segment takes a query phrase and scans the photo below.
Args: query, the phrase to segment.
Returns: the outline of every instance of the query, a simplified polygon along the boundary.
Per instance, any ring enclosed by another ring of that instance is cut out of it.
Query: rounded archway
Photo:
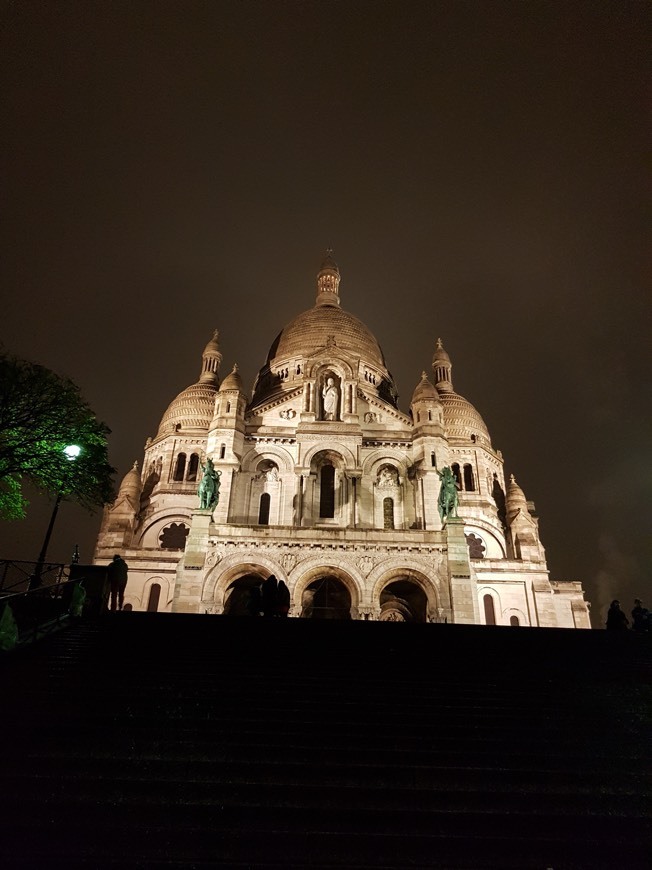
[[[424,623],[427,621],[427,611],[428,603],[426,594],[420,585],[408,577],[399,577],[395,578],[384,587],[380,595],[380,621],[389,621],[418,622]]]
[[[259,616],[261,609],[260,587],[266,577],[256,573],[247,573],[232,581],[225,590],[223,615],[238,616]]]
[[[351,595],[345,583],[337,577],[331,574],[325,574],[311,581],[303,591],[301,603],[302,607],[301,614],[302,618],[321,619],[351,619]]]

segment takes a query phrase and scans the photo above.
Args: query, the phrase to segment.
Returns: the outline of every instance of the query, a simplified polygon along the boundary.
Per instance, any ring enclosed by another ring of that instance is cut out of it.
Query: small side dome
[[[527,505],[527,501],[524,492],[516,482],[514,475],[512,474],[507,488],[505,500],[507,517],[510,522],[520,510],[525,514],[529,513]]]
[[[244,388],[237,363],[235,363],[232,372],[223,380],[218,392],[235,391],[244,392]]]
[[[127,473],[120,484],[119,491],[119,496],[126,496],[136,501],[139,499],[142,489],[141,475],[138,469],[138,462],[136,461],[131,469]]]
[[[429,379],[425,371],[423,371],[420,382],[417,385],[414,391],[411,402],[413,404],[418,401],[430,400],[434,401],[438,401],[439,395],[436,389]]]

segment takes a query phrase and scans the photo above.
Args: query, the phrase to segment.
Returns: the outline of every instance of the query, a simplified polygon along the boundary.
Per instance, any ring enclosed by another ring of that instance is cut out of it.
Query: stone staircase
[[[119,613],[77,625],[29,649],[6,655],[2,661],[4,730],[0,754],[2,867],[273,868],[643,868],[650,851],[649,690],[652,662],[651,636],[594,631],[239,618],[174,614]]]

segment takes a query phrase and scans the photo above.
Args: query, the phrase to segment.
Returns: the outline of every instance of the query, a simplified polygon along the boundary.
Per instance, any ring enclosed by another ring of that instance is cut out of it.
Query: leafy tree
[[[39,489],[55,494],[61,493],[64,499],[77,502],[91,511],[112,500],[114,496],[112,476],[116,471],[108,464],[107,437],[110,431],[105,424],[97,420],[75,383],[40,365],[11,356],[0,349],[0,519],[24,519],[27,503],[22,493],[22,480],[27,479]],[[63,452],[65,447],[73,443],[82,449],[76,461],[69,460]]]

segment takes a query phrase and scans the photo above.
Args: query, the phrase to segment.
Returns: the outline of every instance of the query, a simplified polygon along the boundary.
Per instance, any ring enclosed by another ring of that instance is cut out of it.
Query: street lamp
[[[30,589],[36,588],[41,585],[41,575],[46,556],[49,543],[60,504],[64,493],[62,484],[57,495],[43,543],[37,562],[35,570],[29,585]],[[73,462],[77,459],[81,452],[81,448],[77,445],[72,444],[63,448],[63,453],[69,461]]]

